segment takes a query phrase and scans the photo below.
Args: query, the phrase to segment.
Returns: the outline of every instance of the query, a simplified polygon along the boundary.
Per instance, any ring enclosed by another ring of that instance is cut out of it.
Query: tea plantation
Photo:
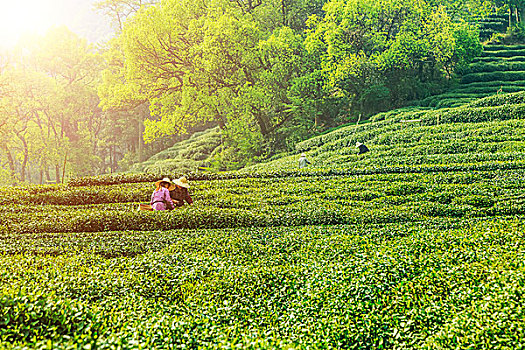
[[[442,108],[460,106],[465,104],[487,96],[516,92],[525,91],[525,45],[484,45],[482,54],[473,61],[462,75],[458,83],[448,91],[442,94],[428,97],[419,103],[422,106]]]
[[[370,123],[342,128],[298,144],[297,153],[305,152],[313,165],[299,171],[296,154],[236,172],[214,174],[188,173],[195,205],[168,212],[137,212],[138,202],[148,202],[157,174],[125,174],[76,179],[67,184],[0,189],[0,345],[6,349],[199,349],[266,348],[354,349],[525,349],[525,219],[525,93],[517,93],[483,99],[467,106],[436,111],[407,110],[378,115]],[[355,141],[367,143],[371,152],[357,156]],[[400,122],[418,118],[420,122]]]
[[[183,172],[194,171],[200,168],[205,168],[210,166],[210,158],[221,142],[220,134],[217,127],[200,132],[196,132],[188,139],[176,143],[175,145],[152,156],[144,162],[135,163],[130,167],[129,172],[147,172],[152,173],[175,172]]]

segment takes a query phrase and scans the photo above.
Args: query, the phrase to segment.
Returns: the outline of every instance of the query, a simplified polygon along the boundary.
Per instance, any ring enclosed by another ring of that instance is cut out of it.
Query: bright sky
[[[78,32],[77,28],[80,22],[84,21],[87,15],[93,16],[92,7],[93,0],[0,0],[0,48],[9,48],[15,45],[23,34],[35,34],[44,35],[50,27],[65,25],[72,30]]]

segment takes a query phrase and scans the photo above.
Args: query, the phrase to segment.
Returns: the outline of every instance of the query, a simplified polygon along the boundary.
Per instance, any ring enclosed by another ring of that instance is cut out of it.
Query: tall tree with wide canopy
[[[332,93],[348,100],[350,109],[356,113],[370,113],[402,105],[411,99],[419,98],[428,87],[426,83],[433,84],[440,75],[449,76],[458,65],[468,63],[481,49],[476,31],[465,22],[451,19],[443,6],[432,6],[424,1],[404,0],[334,0],[325,5],[326,14],[324,18],[312,19],[312,30],[305,41],[311,55],[322,57],[320,70],[325,76]]]
[[[259,29],[258,23],[252,14],[241,9],[232,2],[187,0],[183,1],[166,0],[157,6],[142,9],[126,23],[120,39],[123,65],[118,73],[108,75],[106,81],[113,81],[102,92],[102,103],[112,106],[148,103],[153,120],[145,120],[145,141],[150,142],[163,136],[183,133],[190,127],[212,121],[231,134],[259,133],[264,140],[291,117],[287,92],[291,81],[299,74],[304,51],[301,38],[289,29],[283,28],[269,36]]]

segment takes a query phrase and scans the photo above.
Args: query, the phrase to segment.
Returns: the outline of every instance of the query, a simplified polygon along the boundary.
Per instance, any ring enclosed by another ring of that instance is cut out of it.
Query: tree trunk
[[[3,148],[7,156],[9,167],[11,173],[11,177],[15,177],[16,172],[14,159],[10,151],[7,146],[4,143]]]
[[[223,130],[225,127],[226,123],[226,119],[219,111],[217,107],[215,107],[215,119],[217,122],[220,129]]]
[[[64,157],[64,159],[62,173],[62,183],[64,182],[66,167],[68,155],[67,149]]]
[[[20,170],[21,179],[20,177],[21,182],[25,182],[26,178],[26,169],[28,161],[29,156],[28,153],[28,146],[24,136],[18,133],[16,133],[17,137],[19,138],[23,145],[23,159],[21,165],[21,172]]]
[[[260,130],[264,137],[265,136],[269,133],[269,129],[266,121],[264,117],[260,112],[261,111],[255,111],[254,114],[256,121],[260,129]]]
[[[55,164],[55,181],[58,185],[59,184],[61,180],[60,173],[60,166],[59,164]]]
[[[138,161],[143,163],[144,159],[144,143],[143,139],[144,125],[144,117],[142,113],[141,112],[141,117],[138,124],[137,143],[137,149]]]
[[[287,17],[286,4],[286,0],[281,0],[281,4],[282,18],[282,24],[283,26],[287,26]]]
[[[110,146],[109,149],[109,163],[110,173],[113,173],[113,146]]]

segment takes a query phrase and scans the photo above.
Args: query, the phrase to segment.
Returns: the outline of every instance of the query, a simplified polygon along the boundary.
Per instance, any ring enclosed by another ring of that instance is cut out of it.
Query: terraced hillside
[[[485,40],[490,39],[492,35],[499,33],[505,33],[508,27],[509,23],[508,13],[501,14],[494,13],[486,17],[478,19],[474,24],[478,26],[480,35],[480,39]]]
[[[506,163],[521,167],[525,160],[525,92],[491,96],[460,107],[431,110],[400,110],[379,114],[373,117],[371,123],[355,126],[351,125],[297,144],[295,154],[267,163],[260,164],[240,170],[247,173],[258,171],[290,171],[297,168],[298,154],[305,152],[312,163],[310,171],[341,168],[343,172],[355,173],[386,172],[396,171],[401,172],[416,172],[439,171],[456,166],[462,169],[484,167],[488,167],[492,164]],[[359,155],[355,145],[358,141],[364,143],[371,149],[370,153]]]
[[[455,87],[443,94],[432,96],[422,101],[421,106],[444,108],[442,107],[456,107],[483,97],[499,94],[523,91],[525,91],[525,45],[504,46],[502,45],[485,45],[481,57],[476,58],[459,82]]]
[[[209,159],[221,141],[221,136],[217,127],[200,132],[197,132],[188,139],[177,143],[171,147],[154,155],[144,162],[136,163],[130,168],[129,172],[148,172],[152,173],[173,172],[187,172],[196,171],[201,168],[210,166]]]
[[[386,349],[523,349],[525,314],[522,297],[525,292],[525,224],[524,93],[486,98],[463,108],[434,111],[399,111],[380,115],[366,125],[344,128],[299,144],[298,152],[306,151],[314,166],[300,170],[295,167],[296,155],[239,172],[215,174],[189,174],[195,205],[167,212],[137,212],[137,203],[148,201],[158,174],[126,174],[78,179],[68,184],[0,189],[0,348],[107,349],[239,348]],[[372,152],[357,157],[354,147],[355,140],[366,141]],[[421,118],[421,126],[399,120]]]

